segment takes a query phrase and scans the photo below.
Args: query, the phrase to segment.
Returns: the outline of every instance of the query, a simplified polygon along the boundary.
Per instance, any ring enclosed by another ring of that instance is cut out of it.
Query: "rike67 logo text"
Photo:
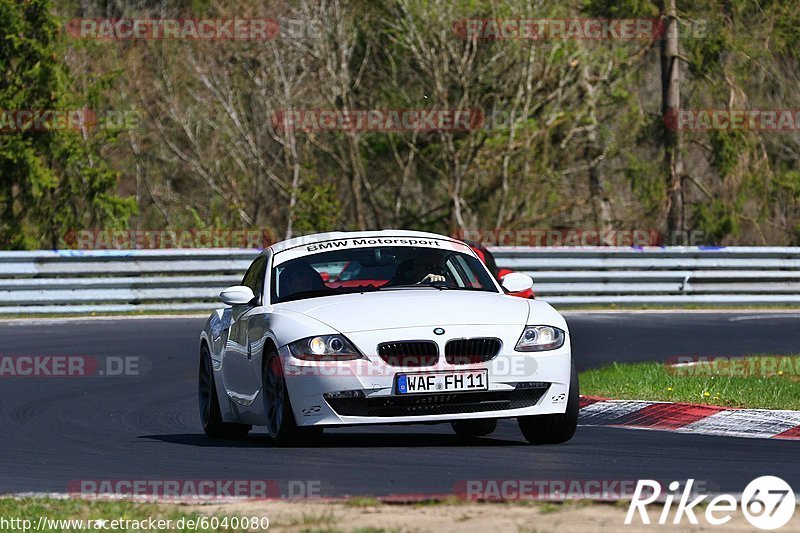
[[[710,525],[719,526],[729,523],[740,504],[744,516],[751,525],[761,530],[774,530],[784,526],[791,520],[795,509],[795,495],[790,485],[780,478],[772,476],[762,476],[750,482],[742,493],[740,502],[732,494],[721,494],[714,497],[706,503],[704,512],[695,508],[709,496],[693,494],[694,479],[687,480],[680,493],[681,484],[675,480],[667,486],[669,490],[662,499],[662,486],[655,480],[638,480],[624,523],[629,526],[638,518],[644,524],[652,524],[648,506],[658,507],[664,501],[655,523],[662,525],[670,523],[674,525],[685,524],[684,520],[693,525],[699,524],[698,514]]]

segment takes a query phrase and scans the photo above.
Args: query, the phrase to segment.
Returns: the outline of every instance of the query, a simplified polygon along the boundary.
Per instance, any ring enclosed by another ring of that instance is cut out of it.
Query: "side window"
[[[459,272],[460,281],[463,280],[458,286],[466,286],[470,288],[484,288],[480,281],[476,276],[474,271],[473,271],[463,255],[457,255],[453,254],[448,260],[448,266],[449,266]]]
[[[446,267],[450,275],[447,277],[456,281],[456,286],[461,287],[465,286],[463,274],[459,271],[451,256],[446,262]]]
[[[266,257],[260,256],[253,262],[244,276],[242,281],[242,285],[249,287],[253,292],[259,302],[261,302],[264,282],[266,261]]]

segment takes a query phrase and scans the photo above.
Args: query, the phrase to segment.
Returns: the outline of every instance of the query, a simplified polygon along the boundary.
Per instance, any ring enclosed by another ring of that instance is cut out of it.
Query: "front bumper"
[[[546,352],[530,353],[515,352],[513,348],[520,331],[519,327],[471,326],[463,332],[470,337],[490,336],[505,339],[499,354],[489,362],[463,365],[450,365],[442,361],[434,367],[416,368],[391,367],[375,355],[367,355],[365,359],[343,362],[312,362],[295,359],[285,347],[279,350],[291,402],[297,424],[303,426],[442,422],[456,420],[484,418],[506,418],[565,412],[571,371],[571,352],[569,334],[562,348]],[[488,390],[479,392],[440,392],[427,394],[398,394],[396,390],[396,376],[403,373],[460,371],[488,369]],[[386,332],[365,332],[346,336],[358,346],[375,346],[386,337]],[[399,338],[419,338],[423,332],[406,331],[393,333]],[[330,397],[330,393],[344,393],[355,397]]]
[[[367,398],[325,398],[329,406],[339,417],[349,417],[392,419],[406,417],[428,417],[436,415],[482,414],[488,412],[508,411],[535,407],[551,385],[547,383],[540,383],[538,388],[531,388],[474,392],[459,392],[439,394],[395,395],[390,396],[374,395]]]

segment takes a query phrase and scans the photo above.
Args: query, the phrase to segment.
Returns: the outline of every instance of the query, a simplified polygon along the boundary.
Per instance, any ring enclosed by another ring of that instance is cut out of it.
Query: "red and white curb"
[[[663,402],[628,400],[613,400],[602,398],[581,396],[580,426],[604,426],[671,431],[684,433],[752,438],[763,438],[787,440],[800,440],[800,411],[728,408],[716,406]]]

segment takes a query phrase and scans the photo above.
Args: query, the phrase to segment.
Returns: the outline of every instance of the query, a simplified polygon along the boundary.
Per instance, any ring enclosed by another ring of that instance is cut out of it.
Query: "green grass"
[[[75,499],[25,498],[7,498],[0,498],[0,517],[5,520],[16,519],[31,520],[30,531],[36,528],[40,517],[43,516],[50,520],[90,520],[94,521],[99,519],[112,520],[122,519],[142,521],[151,518],[168,520],[172,521],[169,531],[232,532],[247,531],[242,529],[190,527],[185,521],[196,520],[205,516],[200,514],[184,512],[179,506],[141,503],[120,500],[106,501],[95,501]],[[45,524],[44,531],[63,533],[90,530],[86,527],[80,529],[73,523],[71,528],[66,524],[55,524],[51,522]],[[11,522],[10,527],[0,526],[3,531],[24,530]],[[137,530],[135,525],[128,529],[106,529],[106,531],[118,531]],[[177,527],[180,519],[184,519],[183,527]]]
[[[348,507],[364,508],[369,507],[373,507],[380,506],[381,502],[377,498],[371,497],[360,496],[358,497],[354,497],[344,500],[344,505]]]
[[[463,505],[470,502],[456,495],[452,495],[442,498],[425,499],[413,502],[408,504],[416,508],[429,507]]]
[[[734,407],[800,410],[800,356],[790,356],[771,356],[723,359],[686,366],[671,366],[660,363],[613,364],[599,369],[590,370],[580,374],[581,394],[611,398],[683,402]]]
[[[309,526],[326,526],[335,523],[337,519],[333,512],[328,510],[320,513],[308,512],[310,513],[305,512],[298,518],[287,524],[275,524],[276,526],[281,525],[285,525],[293,527],[298,526],[304,526],[307,530]]]

